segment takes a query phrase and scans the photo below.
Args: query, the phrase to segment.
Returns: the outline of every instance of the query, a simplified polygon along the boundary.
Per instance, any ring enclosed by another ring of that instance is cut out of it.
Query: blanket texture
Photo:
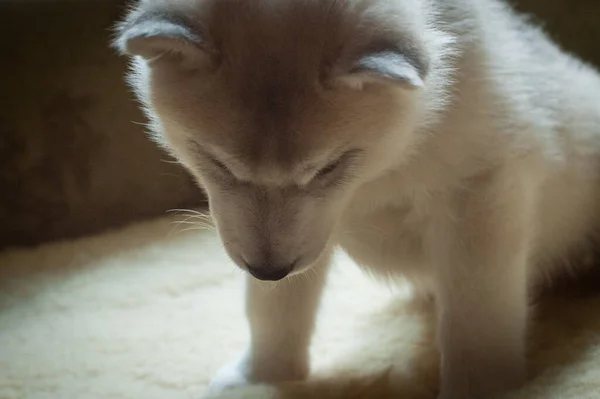
[[[246,345],[248,334],[243,314],[243,275],[228,259],[214,233],[209,230],[182,231],[186,225],[177,225],[171,217],[141,224],[95,237],[48,245],[34,249],[5,251],[0,257],[0,399],[186,399],[202,397],[211,376]],[[434,399],[436,394],[438,358],[433,339],[433,306],[412,301],[407,287],[401,284],[395,287],[378,284],[364,275],[341,253],[330,277],[313,346],[314,373],[310,381],[273,387],[259,386],[229,392],[222,398],[339,399],[377,398]],[[530,348],[531,381],[521,390],[510,398],[600,398],[600,295],[558,295],[538,303],[531,331]]]

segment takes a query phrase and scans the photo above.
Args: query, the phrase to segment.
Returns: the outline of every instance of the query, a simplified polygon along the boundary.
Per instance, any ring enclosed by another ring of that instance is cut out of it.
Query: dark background
[[[125,2],[121,0],[0,0],[0,247],[37,244],[41,242],[90,234],[137,220],[162,215],[169,209],[203,205],[203,197],[186,172],[172,162],[144,136],[144,119],[123,79],[126,69],[126,60],[117,56],[108,46],[114,21],[122,14]],[[513,5],[530,14],[566,49],[600,67],[600,0],[513,0]]]

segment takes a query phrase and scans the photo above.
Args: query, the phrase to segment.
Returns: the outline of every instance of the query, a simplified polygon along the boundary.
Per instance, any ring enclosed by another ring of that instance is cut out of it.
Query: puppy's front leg
[[[532,227],[530,221],[532,192],[525,186],[507,188],[503,181],[496,182],[492,181],[485,188],[466,194],[456,201],[456,214],[442,216],[432,225],[430,249],[437,279],[438,335],[441,354],[441,384],[440,399],[487,399],[519,386],[525,380],[525,344],[528,313],[527,272]]]
[[[273,383],[307,378],[309,370],[309,348],[321,295],[329,266],[330,257],[329,253],[302,275],[293,276],[276,283],[265,283],[247,276],[246,311],[250,326],[251,338],[250,346],[238,361],[222,369],[211,383],[209,392],[213,394],[232,387],[255,383]]]

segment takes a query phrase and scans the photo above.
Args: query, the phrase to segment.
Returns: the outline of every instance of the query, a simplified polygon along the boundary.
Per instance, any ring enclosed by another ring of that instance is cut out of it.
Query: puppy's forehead
[[[306,61],[313,62],[329,50],[326,45],[335,40],[338,35],[343,35],[342,26],[352,14],[348,12],[348,6],[342,6],[350,1],[324,0],[206,0],[204,23],[208,36],[232,63],[241,61],[246,57],[256,55],[272,57],[272,61],[284,62],[287,60],[302,61],[301,66],[306,66]],[[298,71],[302,70],[307,68],[298,68]],[[307,61],[305,55],[310,57]],[[291,63],[286,67],[292,67]]]
[[[314,163],[319,163],[334,148],[338,146],[337,142],[341,132],[335,130],[327,131],[326,121],[320,122],[318,117],[314,118],[310,116],[310,112],[303,112],[291,106],[286,110],[282,110],[283,106],[279,106],[273,109],[258,110],[251,115],[251,122],[245,124],[232,130],[226,139],[221,142],[220,150],[233,156],[249,170],[279,170],[284,173],[293,171],[300,167],[309,167]]]
[[[244,159],[247,164],[268,163],[285,166],[300,163],[318,155],[326,144],[318,122],[323,119],[317,105],[319,101],[318,87],[320,80],[332,61],[339,56],[341,42],[337,36],[343,33],[343,25],[346,21],[341,9],[331,6],[340,2],[325,0],[249,0],[244,2],[232,0],[209,0],[205,21],[211,39],[223,57],[221,67],[222,81],[228,97],[227,103],[234,104],[239,117],[239,123],[222,142],[239,158]]]

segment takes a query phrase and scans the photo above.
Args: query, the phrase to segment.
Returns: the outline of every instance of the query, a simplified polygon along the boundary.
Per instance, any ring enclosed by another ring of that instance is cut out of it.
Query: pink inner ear
[[[142,16],[133,21],[127,22],[122,25],[120,35],[115,44],[125,54],[140,56],[148,60],[154,60],[160,57],[169,55],[184,56],[197,56],[203,52],[202,45],[202,41],[199,35],[195,34],[189,27],[167,19],[163,16],[158,16],[147,18]]]
[[[174,59],[179,59],[198,60],[205,59],[204,51],[199,47],[189,42],[177,38],[165,37],[149,37],[147,38],[132,39],[129,44],[135,54],[141,56],[149,61],[156,61],[163,58]]]
[[[416,67],[403,54],[391,51],[384,51],[365,55],[355,62],[347,75],[343,77],[344,80],[358,88],[367,83],[372,83],[385,81],[402,85],[411,88],[419,88],[425,85]]]

